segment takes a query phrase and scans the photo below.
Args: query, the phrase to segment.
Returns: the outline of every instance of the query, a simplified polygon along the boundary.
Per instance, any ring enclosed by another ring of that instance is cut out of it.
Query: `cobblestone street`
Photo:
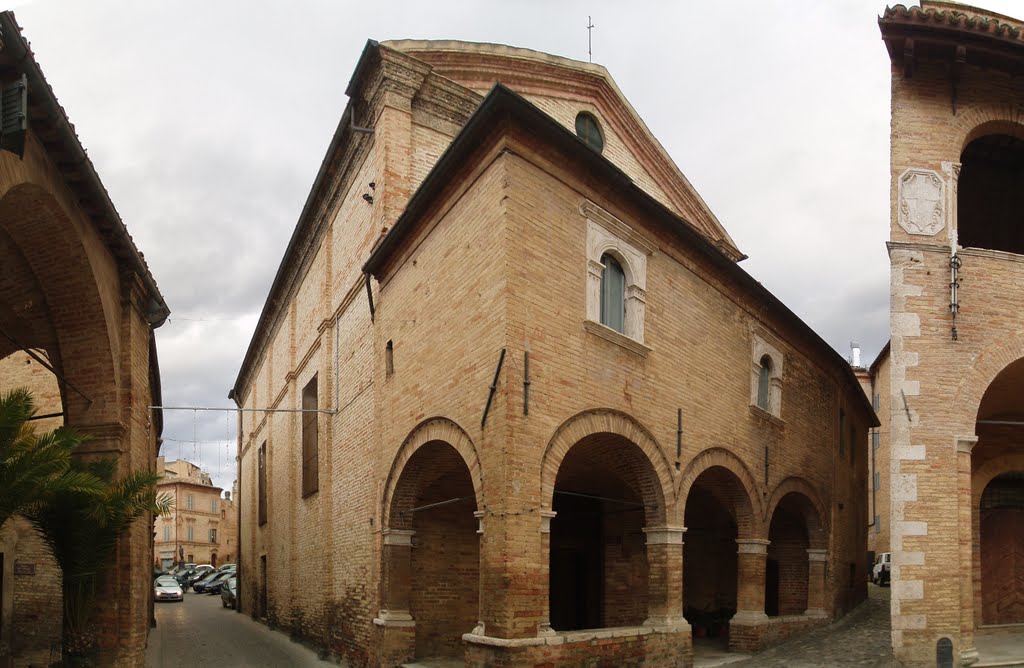
[[[729,668],[809,668],[858,666],[876,668],[895,666],[892,656],[890,630],[890,589],[869,584],[869,599],[861,606],[845,617],[833,624],[802,635],[743,660],[728,663]],[[706,663],[700,662],[697,666],[726,665],[722,662]]]
[[[186,593],[184,602],[159,602],[154,609],[158,626],[151,631],[146,656],[146,668],[180,668],[200,666],[293,667],[324,668],[337,665],[318,660],[315,652],[297,643],[291,642],[285,634],[271,630],[246,616],[222,607],[220,596]]]

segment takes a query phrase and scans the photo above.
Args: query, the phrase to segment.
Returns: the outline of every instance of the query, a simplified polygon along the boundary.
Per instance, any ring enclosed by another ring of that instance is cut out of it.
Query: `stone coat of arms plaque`
[[[900,176],[898,186],[898,223],[908,234],[931,236],[940,231],[945,223],[945,183],[936,171],[912,168],[907,170]]]

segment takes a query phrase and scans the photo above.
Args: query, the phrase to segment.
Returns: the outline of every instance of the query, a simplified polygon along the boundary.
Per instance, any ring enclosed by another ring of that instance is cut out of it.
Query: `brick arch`
[[[0,229],[33,273],[30,278],[44,295],[46,315],[56,340],[55,348],[47,351],[66,379],[90,397],[91,403],[62,385],[61,392],[70,423],[87,411],[93,421],[117,418],[121,409],[118,388],[119,373],[114,354],[120,347],[120,306],[122,297],[121,280],[101,245],[86,239],[81,229],[62,207],[53,193],[32,182],[7,187],[0,199]]]
[[[974,360],[969,371],[965,375],[959,385],[952,405],[963,412],[961,434],[974,433],[974,424],[983,396],[998,374],[1014,362],[1024,357],[1024,330],[1003,335],[998,341],[985,348]]]
[[[552,507],[555,484],[562,463],[571,448],[585,438],[601,434],[612,434],[622,437],[638,448],[645,456],[655,477],[655,492],[660,501],[662,520],[669,522],[677,518],[671,517],[677,506],[672,479],[672,468],[664,452],[652,434],[639,421],[625,413],[612,409],[593,409],[579,413],[562,423],[555,431],[543,455],[541,466],[541,506],[547,509]]]
[[[789,494],[796,494],[803,498],[804,502],[800,504],[800,509],[804,517],[808,534],[809,543],[811,548],[826,548],[827,536],[824,528],[826,515],[825,509],[821,502],[819,494],[811,484],[802,478],[793,476],[781,481],[775,488],[766,505],[763,521],[766,527],[770,525],[774,513],[780,501]]]
[[[477,449],[466,433],[456,422],[444,417],[433,417],[425,420],[417,425],[406,438],[395,457],[388,475],[382,500],[382,527],[389,527],[391,523],[391,514],[396,490],[406,468],[408,462],[416,452],[429,443],[440,442],[447,443],[460,455],[469,473],[477,503],[480,502],[482,490],[482,471]]]
[[[979,469],[972,474],[972,508],[976,511],[980,506],[981,498],[985,489],[992,480],[999,475],[1015,471],[1024,472],[1024,453],[1007,453],[993,458],[984,463]]]
[[[995,134],[1004,134],[1024,139],[1024,110],[1015,105],[1005,104],[996,104],[973,105],[968,109],[956,116],[954,137],[960,137],[960,155],[969,144],[980,137]],[[955,158],[959,160],[959,153]]]
[[[680,480],[677,495],[683,512],[693,484],[701,474],[715,468],[722,468],[730,472],[739,482],[745,497],[735,504],[736,510],[740,515],[737,519],[737,525],[747,527],[746,532],[751,535],[740,535],[745,538],[757,537],[762,538],[766,532],[763,520],[764,514],[763,510],[762,495],[758,493],[760,489],[746,465],[731,451],[720,447],[714,447],[702,450],[687,466]]]

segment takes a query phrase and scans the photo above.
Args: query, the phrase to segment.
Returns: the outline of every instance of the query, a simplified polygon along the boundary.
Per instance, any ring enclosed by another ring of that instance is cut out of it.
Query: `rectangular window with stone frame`
[[[317,378],[315,374],[302,391],[302,430],[301,434],[302,442],[302,496],[306,497],[318,491],[318,400]]]

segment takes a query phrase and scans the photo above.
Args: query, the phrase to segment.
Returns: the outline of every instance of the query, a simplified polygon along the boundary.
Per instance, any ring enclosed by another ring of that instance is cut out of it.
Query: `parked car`
[[[207,587],[211,585],[219,579],[233,573],[233,571],[226,571],[222,572],[210,571],[206,577],[195,582],[192,586],[193,591],[197,593],[203,593],[207,592]]]
[[[160,576],[154,583],[154,601],[183,601],[183,591],[176,579],[170,576]]]
[[[878,555],[872,570],[872,582],[878,585],[883,586],[889,584],[891,571],[891,552],[885,552]]]
[[[214,568],[208,564],[197,566],[178,575],[178,580],[182,585],[186,589],[199,580],[207,576]]]
[[[222,588],[223,583],[232,577],[234,577],[234,571],[225,571],[217,575],[219,576],[205,586],[205,592],[208,594],[215,595],[220,593]]]
[[[221,594],[222,606],[225,608],[235,608],[237,604],[237,577],[233,575],[225,580],[221,588]]]

